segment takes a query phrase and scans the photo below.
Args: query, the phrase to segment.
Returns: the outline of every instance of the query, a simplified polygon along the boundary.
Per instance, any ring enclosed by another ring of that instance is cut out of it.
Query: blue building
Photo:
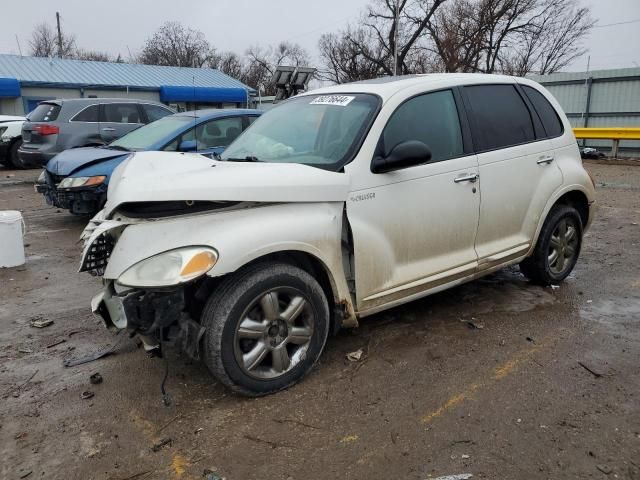
[[[31,111],[40,101],[61,98],[124,98],[128,97],[146,100],[160,101],[180,111],[204,108],[231,108],[251,106],[254,90],[235,79],[215,69],[155,66],[148,65],[34,57],[0,54],[0,115],[22,115]]]

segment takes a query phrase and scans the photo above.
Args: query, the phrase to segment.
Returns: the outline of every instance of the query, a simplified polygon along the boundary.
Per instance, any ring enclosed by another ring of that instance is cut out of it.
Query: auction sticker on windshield
[[[335,95],[326,95],[322,96],[319,96],[309,103],[315,105],[326,105],[347,106],[351,101],[355,99],[355,96]]]

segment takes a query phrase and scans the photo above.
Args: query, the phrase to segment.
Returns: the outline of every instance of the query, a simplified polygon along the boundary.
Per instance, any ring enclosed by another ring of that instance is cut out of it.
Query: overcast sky
[[[2,5],[2,20],[0,30],[0,53],[18,53],[16,34],[25,55],[29,51],[28,40],[33,26],[43,21],[55,24],[55,12],[60,11],[64,31],[75,34],[78,46],[84,49],[107,51],[128,58],[128,47],[133,55],[138,53],[144,41],[166,20],[175,20],[204,32],[210,43],[220,50],[231,50],[242,53],[248,46],[258,44],[265,46],[284,40],[298,42],[314,56],[318,39],[322,33],[335,31],[357,16],[369,0],[126,0],[113,0],[99,2],[76,0],[31,0],[13,1],[3,0]],[[640,67],[640,0],[583,0],[584,4],[591,8],[593,16],[602,27],[594,29],[586,43],[591,57],[591,69]],[[586,69],[587,60],[586,56],[573,63],[567,70],[582,71]],[[623,22],[635,22],[611,26],[606,25]]]

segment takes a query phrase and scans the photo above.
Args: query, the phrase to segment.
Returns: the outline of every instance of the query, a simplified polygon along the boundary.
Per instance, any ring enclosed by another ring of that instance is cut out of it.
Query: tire
[[[552,208],[543,225],[536,245],[532,255],[520,263],[520,270],[529,280],[542,285],[548,285],[561,282],[571,273],[578,259],[582,243],[583,227],[580,215],[575,208],[565,205],[557,205]]]
[[[18,169],[25,169],[34,168],[23,163],[18,154],[18,150],[22,144],[22,139],[18,139],[12,143],[9,149],[8,158],[9,161],[12,166]]]
[[[264,262],[241,270],[229,276],[215,290],[205,305],[201,319],[206,330],[203,341],[204,361],[213,375],[231,390],[246,396],[261,396],[285,389],[303,378],[318,360],[325,346],[329,329],[329,308],[325,294],[316,280],[302,269],[284,263]]]

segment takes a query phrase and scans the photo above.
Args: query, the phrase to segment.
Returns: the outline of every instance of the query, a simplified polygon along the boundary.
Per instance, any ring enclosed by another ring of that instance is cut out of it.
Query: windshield
[[[367,94],[342,94],[340,95],[309,95],[293,98],[265,113],[220,156],[224,160],[240,160],[305,164],[326,169],[337,170],[353,158],[372,120],[379,104],[378,96]]]
[[[133,151],[142,151],[150,149],[156,144],[166,139],[167,143],[180,133],[188,123],[194,125],[194,117],[184,116],[166,116],[161,119],[141,127],[125,135],[119,139],[109,144],[109,147],[113,147]]]

